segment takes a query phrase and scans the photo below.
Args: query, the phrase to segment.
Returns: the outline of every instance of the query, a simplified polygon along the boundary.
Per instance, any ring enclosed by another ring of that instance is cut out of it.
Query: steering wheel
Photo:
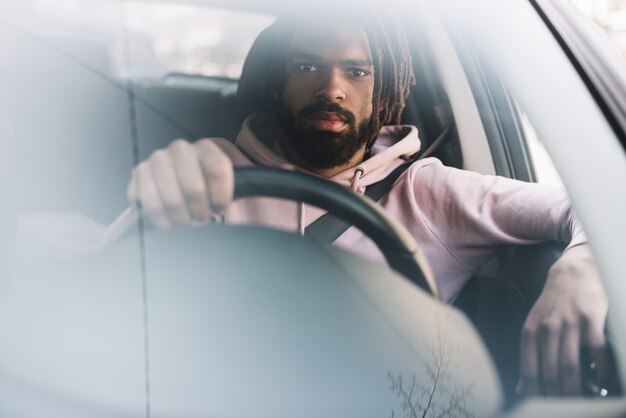
[[[425,257],[412,237],[403,226],[392,218],[380,207],[371,200],[335,183],[308,174],[263,167],[235,167],[235,198],[258,197],[272,197],[298,201],[310,204],[332,213],[359,229],[374,242],[384,255],[390,267],[402,274],[418,286],[433,295],[438,296],[437,286]]]
[[[236,198],[263,196],[301,201],[324,208],[350,222],[375,241],[396,273],[381,265],[288,232],[247,225],[217,225],[207,228],[179,228],[165,232],[142,233],[141,222],[133,222],[138,235],[92,254],[25,272],[19,288],[1,307],[7,315],[0,316],[1,365],[13,372],[0,375],[0,389],[13,385],[12,376],[31,378],[12,392],[0,390],[0,400],[14,400],[16,410],[42,404],[41,393],[51,393],[43,402],[47,410],[66,412],[69,404],[102,412],[93,416],[133,416],[143,401],[156,411],[177,411],[177,415],[201,415],[208,411],[247,417],[256,407],[285,409],[284,396],[290,389],[295,395],[284,417],[300,410],[312,411],[322,398],[332,402],[317,406],[322,416],[330,404],[340,411],[359,410],[358,417],[378,407],[383,412],[400,400],[389,388],[390,375],[396,370],[416,373],[416,382],[427,386],[429,374],[419,372],[427,365],[432,341],[439,341],[439,317],[445,318],[451,344],[465,344],[458,361],[471,361],[481,373],[481,393],[498,393],[498,383],[482,345],[465,319],[431,296],[438,293],[422,254],[409,234],[372,202],[339,185],[311,175],[264,168],[240,168],[236,172]],[[238,402],[240,390],[255,392],[253,402]],[[454,376],[463,388],[473,377],[464,371]],[[145,398],[140,382],[150,385],[154,401]],[[47,343],[45,352],[22,347]],[[64,337],[49,343],[49,336],[61,332]],[[48,378],[64,372],[69,376],[61,380]],[[484,403],[493,410],[497,401]]]

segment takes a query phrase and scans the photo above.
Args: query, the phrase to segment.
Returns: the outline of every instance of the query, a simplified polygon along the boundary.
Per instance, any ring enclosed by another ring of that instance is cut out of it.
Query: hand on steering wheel
[[[155,151],[150,157],[135,168],[128,189],[128,197],[132,205],[112,224],[103,240],[104,244],[113,240],[133,222],[137,207],[157,228],[166,229],[175,225],[192,225],[196,222],[209,221],[211,214],[223,211],[232,200],[237,198],[259,196],[282,198],[311,204],[334,214],[358,228],[375,243],[384,255],[390,266],[407,277],[420,287],[434,295],[438,294],[435,282],[425,258],[410,234],[397,222],[390,217],[374,202],[334,183],[311,175],[261,167],[233,168],[230,160],[214,141],[203,139],[192,144],[182,140],[174,141],[167,149]]]

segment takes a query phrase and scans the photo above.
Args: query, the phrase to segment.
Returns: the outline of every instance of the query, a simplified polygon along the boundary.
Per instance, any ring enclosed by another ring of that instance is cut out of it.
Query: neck
[[[289,144],[288,141],[282,141],[281,144],[287,158],[290,162],[313,173],[323,177],[330,178],[339,173],[354,167],[361,163],[364,159],[366,146],[362,146],[354,155],[353,157],[344,164],[335,167],[327,168],[320,168],[312,166],[305,161]]]

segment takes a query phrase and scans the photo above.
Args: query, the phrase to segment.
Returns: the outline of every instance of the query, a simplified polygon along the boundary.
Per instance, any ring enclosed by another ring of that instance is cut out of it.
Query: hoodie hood
[[[381,129],[372,149],[370,157],[354,167],[344,170],[329,179],[350,188],[362,194],[367,186],[383,179],[397,167],[403,163],[420,149],[420,144],[417,127],[405,125],[397,125],[395,126],[386,126]],[[278,168],[311,173],[289,162],[280,148],[280,140],[283,133],[274,115],[257,113],[247,117],[243,124],[242,129],[236,141],[237,146],[258,164]]]

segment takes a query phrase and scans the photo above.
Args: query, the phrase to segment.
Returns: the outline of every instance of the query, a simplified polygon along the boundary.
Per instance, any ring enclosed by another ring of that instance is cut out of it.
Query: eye
[[[320,71],[316,67],[310,64],[298,64],[297,67],[299,71],[306,72],[313,72]]]
[[[352,69],[351,69],[347,72],[349,76],[357,78],[365,77],[369,75],[369,74],[367,71],[356,68]]]

